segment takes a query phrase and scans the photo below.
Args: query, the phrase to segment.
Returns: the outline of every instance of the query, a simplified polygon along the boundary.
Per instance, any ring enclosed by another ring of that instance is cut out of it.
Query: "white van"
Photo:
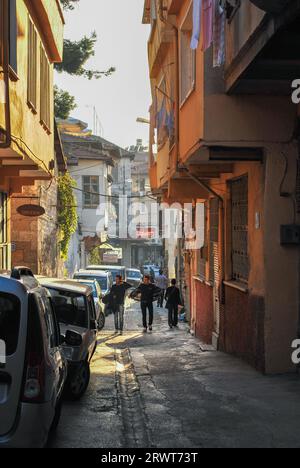
[[[0,448],[4,447],[17,448],[42,447],[46,444],[50,430],[55,428],[59,422],[63,390],[67,376],[67,363],[62,354],[60,331],[52,305],[51,297],[45,288],[41,287],[27,268],[13,270],[11,277],[7,275],[0,275],[0,336],[1,344],[5,343],[5,359],[1,358],[0,369]]]

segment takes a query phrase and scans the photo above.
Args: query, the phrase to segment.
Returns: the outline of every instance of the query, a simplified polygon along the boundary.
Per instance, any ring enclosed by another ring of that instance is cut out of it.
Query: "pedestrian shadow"
[[[97,341],[97,345],[105,344],[107,342],[111,340],[115,337],[116,337],[116,333],[112,332],[111,334],[103,336],[103,337],[99,339],[98,337]]]

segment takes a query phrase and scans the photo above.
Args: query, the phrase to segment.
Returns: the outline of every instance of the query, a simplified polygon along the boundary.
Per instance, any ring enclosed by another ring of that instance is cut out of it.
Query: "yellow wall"
[[[40,83],[40,43],[43,41],[38,33],[37,72],[37,114],[34,114],[27,104],[27,83],[28,55],[27,51],[28,45],[28,14],[27,3],[23,0],[17,0],[17,19],[18,29],[17,52],[17,80],[10,80],[10,100],[11,122],[11,129],[13,137],[21,138],[31,150],[26,149],[24,144],[22,144],[25,151],[32,161],[40,166],[45,170],[37,158],[41,159],[48,166],[50,161],[54,159],[54,144],[53,123],[54,115],[53,92],[53,65],[50,65],[50,85],[51,133],[49,134],[40,123],[40,92],[43,87],[43,83]],[[45,4],[51,17],[51,21],[53,25],[54,31],[57,35],[56,40],[61,48],[63,39],[62,32],[62,18],[58,13],[56,2],[53,0],[47,0]],[[4,111],[4,105],[0,105],[0,122],[1,126],[5,127]],[[14,141],[11,146],[14,151],[22,155],[22,153]],[[33,152],[37,157],[36,159],[32,154]]]

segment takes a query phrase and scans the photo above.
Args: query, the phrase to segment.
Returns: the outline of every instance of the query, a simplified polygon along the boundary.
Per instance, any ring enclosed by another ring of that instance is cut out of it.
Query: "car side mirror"
[[[82,342],[82,337],[79,333],[72,331],[68,330],[66,333],[66,336],[64,340],[64,343],[68,345],[73,347],[74,346],[76,347],[81,346]]]
[[[90,329],[93,330],[97,330],[98,328],[98,324],[96,320],[91,320],[90,323]]]

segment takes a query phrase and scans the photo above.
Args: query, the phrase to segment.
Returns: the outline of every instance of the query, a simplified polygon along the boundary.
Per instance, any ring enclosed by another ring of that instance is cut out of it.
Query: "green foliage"
[[[96,32],[93,32],[90,37],[84,36],[80,41],[73,41],[66,39],[64,42],[64,58],[62,63],[58,63],[55,67],[58,72],[65,72],[74,76],[82,76],[90,80],[94,78],[98,79],[103,76],[109,76],[116,70],[112,67],[106,71],[90,70],[85,68],[84,66],[89,59],[95,55],[95,47],[97,40]]]
[[[78,0],[61,0],[61,4],[62,4],[64,10],[73,10],[74,8],[74,4],[78,3],[80,1]]]
[[[72,236],[76,231],[78,225],[78,221],[76,205],[76,199],[73,192],[73,187],[77,186],[74,180],[68,172],[64,174],[59,175],[58,180],[58,222],[60,230],[60,243],[61,255],[64,260],[67,259],[69,244]]]
[[[101,258],[99,246],[97,246],[93,248],[89,254],[89,260],[91,264],[95,265],[99,265],[103,262],[101,262]]]
[[[66,91],[60,89],[56,86],[54,86],[54,103],[55,117],[60,119],[65,120],[69,118],[70,114],[77,106],[75,102],[75,98]]]

